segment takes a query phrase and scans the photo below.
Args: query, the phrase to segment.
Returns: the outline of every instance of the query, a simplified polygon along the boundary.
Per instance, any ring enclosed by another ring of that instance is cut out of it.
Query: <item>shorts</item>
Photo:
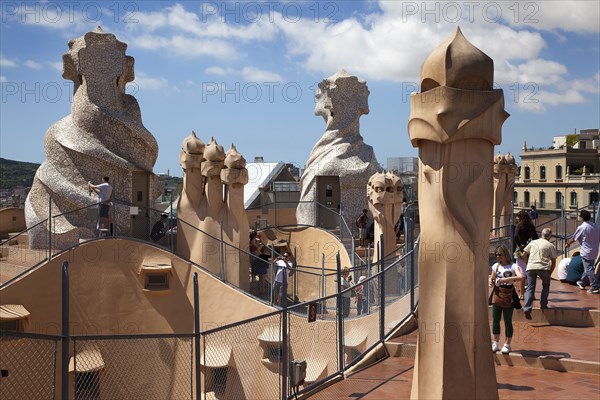
[[[359,228],[359,238],[362,239],[366,239],[366,228]]]

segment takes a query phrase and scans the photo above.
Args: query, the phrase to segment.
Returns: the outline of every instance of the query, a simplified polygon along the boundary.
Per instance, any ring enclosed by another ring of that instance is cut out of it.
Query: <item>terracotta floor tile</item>
[[[496,365],[499,399],[522,399],[531,400],[542,399],[563,400],[600,398],[600,376],[596,375],[503,365]],[[513,352],[533,356],[560,357],[600,362],[600,327],[577,328],[561,326],[553,326],[546,323],[519,322],[514,322]],[[388,358],[382,362],[333,385],[314,395],[310,399],[375,399],[380,400],[409,398],[412,384],[413,360],[402,358]],[[587,309],[600,309],[600,296],[588,294],[574,286],[552,281],[549,301],[551,307],[563,307]],[[417,338],[416,332],[392,340],[401,343],[416,343]],[[542,286],[538,285],[538,297]],[[534,308],[540,304],[535,301]]]

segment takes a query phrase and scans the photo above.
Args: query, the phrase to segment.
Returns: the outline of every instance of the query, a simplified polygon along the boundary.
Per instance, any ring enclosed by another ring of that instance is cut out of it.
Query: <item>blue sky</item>
[[[572,133],[575,129],[600,128],[600,1],[456,1],[450,2],[394,1],[277,1],[245,2],[220,1],[210,2],[183,1],[179,2],[132,1],[118,2],[44,2],[2,1],[0,35],[0,157],[41,163],[45,158],[43,138],[48,127],[71,112],[72,82],[62,79],[62,54],[69,50],[66,43],[99,25],[128,45],[127,54],[134,57],[136,79],[128,88],[141,105],[143,123],[159,143],[159,156],[153,171],[182,175],[177,159],[182,141],[192,130],[207,143],[212,135],[227,149],[232,141],[248,161],[262,155],[266,161],[287,161],[302,166],[326,127],[322,118],[314,115],[314,91],[317,83],[342,68],[368,82],[370,114],[361,117],[361,133],[366,143],[374,147],[379,162],[385,165],[387,157],[418,155],[410,144],[406,130],[409,113],[408,94],[418,90],[420,65],[428,54],[460,25],[466,38],[495,60],[495,85],[505,91],[506,110],[512,115],[504,124],[502,144],[496,150],[519,155],[524,139],[528,146],[550,146],[553,136]]]

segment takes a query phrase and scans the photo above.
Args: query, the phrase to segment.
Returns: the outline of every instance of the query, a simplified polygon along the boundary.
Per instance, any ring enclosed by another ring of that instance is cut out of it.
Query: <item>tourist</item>
[[[260,253],[260,250],[263,245],[256,231],[251,231],[249,235],[249,250],[251,254],[258,257]]]
[[[359,234],[359,240],[360,238],[359,244],[360,246],[364,246],[364,242],[367,236],[368,217],[367,212],[368,214],[368,209],[363,209],[361,215],[357,218],[356,223],[357,228],[358,226]]]
[[[113,189],[112,185],[109,182],[109,177],[105,176],[103,179],[103,183],[95,185],[88,181],[88,189],[91,196],[92,191],[98,194],[98,217],[97,228],[99,231],[108,230],[109,228],[109,217],[110,207]]]
[[[557,272],[557,278],[562,282],[566,282],[567,274],[568,274],[568,270],[569,262],[570,264],[572,258],[570,257],[563,257],[561,261],[558,264],[556,268]]]
[[[363,283],[366,279],[366,276],[360,276],[355,289],[356,294],[355,298],[357,309],[357,315],[367,314],[368,310],[368,303]]]
[[[534,226],[537,226],[538,213],[537,213],[535,205],[531,205],[531,210],[530,208],[529,215],[531,220]]]
[[[253,260],[252,265],[252,278],[254,281],[254,277],[258,277],[258,287],[259,285],[258,293],[261,298],[266,294],[266,279],[269,267],[269,259],[271,254],[271,250],[266,246],[262,246],[259,256]]]
[[[162,214],[159,221],[156,222],[152,228],[151,232],[150,237],[153,242],[157,244],[162,245],[166,244],[168,239],[167,234],[168,228],[167,224],[168,216],[167,214]]]
[[[276,273],[273,291],[274,297],[274,305],[282,305],[283,296],[287,295],[287,293],[283,293],[283,286],[289,282],[289,277],[291,272],[293,268],[293,264],[290,260],[290,256],[288,252],[285,252],[283,257],[278,257],[275,261],[275,265],[277,265],[278,269]]]
[[[600,230],[591,220],[591,215],[589,211],[585,210],[581,210],[579,216],[581,223],[576,230],[572,237],[566,243],[567,248],[577,240],[580,245],[580,252],[584,268],[584,272],[577,284],[583,291],[586,286],[582,278],[587,277],[591,287],[587,293],[600,294],[600,285],[595,276],[594,265],[599,253],[600,239]]]
[[[348,290],[342,293],[342,314],[344,318],[348,317],[350,312],[351,294],[351,290]],[[344,267],[341,272],[341,290],[343,291],[350,288],[352,279],[350,275],[350,271],[348,267]]]
[[[538,236],[535,227],[531,221],[530,216],[527,211],[521,209],[515,216],[515,223],[516,225],[513,240],[513,251],[517,264],[521,271],[521,276],[526,276],[526,262],[522,257],[522,253],[525,247],[530,241],[538,239]],[[517,284],[517,288],[521,299],[524,299],[525,287],[525,280]]]
[[[503,297],[497,297],[498,300],[492,303],[492,331],[493,335],[492,348],[493,353],[499,350],[504,354],[508,354],[511,350],[510,344],[513,336],[513,328],[512,319],[514,309],[512,305],[512,295],[515,289],[513,284],[522,280],[523,277],[517,265],[512,263],[512,258],[508,249],[504,246],[500,246],[495,249],[495,254],[498,261],[493,265],[489,283],[490,287],[497,286],[507,294]],[[504,318],[506,342],[500,350],[499,346],[500,328],[500,321],[502,317]]]
[[[580,279],[586,284],[586,285],[590,283],[587,277],[581,279],[584,273],[584,269],[583,262],[581,257],[580,252],[574,252],[570,260],[569,264],[567,268],[567,275],[565,281],[575,286]]]
[[[523,252],[523,258],[527,263],[526,271],[527,281],[527,286],[525,298],[524,314],[527,319],[531,319],[531,313],[536,287],[536,280],[539,275],[542,281],[542,288],[540,301],[540,305],[542,310],[547,308],[548,299],[550,287],[551,274],[555,267],[557,254],[555,246],[549,242],[552,232],[550,228],[544,228],[542,232],[542,238],[531,241],[525,248]]]

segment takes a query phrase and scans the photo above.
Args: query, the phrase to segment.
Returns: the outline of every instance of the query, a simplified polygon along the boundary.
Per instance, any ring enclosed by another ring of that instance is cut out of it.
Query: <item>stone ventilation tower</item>
[[[103,31],[100,27],[68,43],[69,51],[63,55],[63,78],[74,81],[74,93],[71,114],[52,125],[45,134],[45,150],[47,158],[36,173],[32,187],[25,204],[26,226],[31,227],[47,218],[49,203],[53,214],[67,213],[63,217],[53,218],[53,247],[61,249],[77,244],[80,238],[95,237],[96,209],[92,208],[76,212],[70,212],[97,202],[97,197],[89,197],[87,182],[101,183],[103,176],[108,176],[113,187],[113,199],[128,202],[147,209],[162,190],[160,182],[152,171],[158,152],[158,146],[153,136],[142,124],[140,107],[134,97],[125,93],[126,84],[134,80],[134,58],[125,55],[126,44],[117,40],[114,35]],[[143,238],[147,237],[149,221],[141,216],[135,222],[129,215],[129,207],[116,207],[113,222],[117,234],[133,234]],[[30,247],[35,248],[46,248],[48,243],[48,224],[41,224],[30,232]]]
[[[249,225],[243,202],[244,187],[248,182],[248,171],[246,167],[246,161],[233,144],[227,154],[213,137],[207,145],[192,132],[183,142],[180,154],[180,164],[184,173],[184,179],[182,191],[177,208],[178,220],[177,250],[179,254],[195,262],[244,290],[249,290],[249,260],[247,255],[249,240]],[[220,238],[227,244],[221,245]],[[245,251],[239,253],[237,247]]]
[[[298,207],[296,214],[298,224],[316,225],[328,228],[335,228],[340,221],[331,211],[337,212],[341,209],[349,222],[353,222],[367,206],[367,200],[364,194],[365,186],[371,176],[380,169],[372,147],[364,143],[359,127],[359,120],[362,115],[369,113],[368,101],[369,91],[365,82],[349,74],[345,70],[341,70],[334,75],[320,82],[316,97],[315,114],[323,117],[326,123],[326,131],[313,148],[306,165],[301,181],[301,202]],[[315,207],[315,201],[321,204]]]
[[[493,60],[466,40],[458,28],[455,33],[432,52],[421,66],[421,93],[411,95],[410,103],[411,111],[408,126],[411,143],[419,149],[419,200],[421,231],[419,254],[419,332],[411,398],[460,399],[498,399],[495,369],[490,346],[487,294],[489,232],[493,207],[493,181],[490,173],[494,146],[501,143],[501,128],[508,115],[504,110],[503,91],[493,89]]]
[[[492,227],[494,230],[494,235],[499,237],[508,235],[510,231],[509,227],[512,210],[512,203],[514,196],[514,190],[515,178],[517,171],[517,166],[514,157],[510,152],[503,156],[499,153],[495,156],[493,169],[494,177],[494,205]],[[502,229],[498,228],[505,227]]]

